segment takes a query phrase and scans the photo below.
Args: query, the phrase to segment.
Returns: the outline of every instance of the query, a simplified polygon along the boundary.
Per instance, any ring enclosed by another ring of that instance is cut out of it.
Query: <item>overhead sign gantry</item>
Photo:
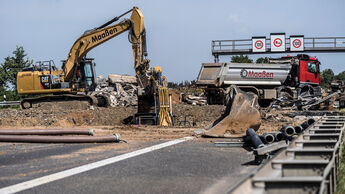
[[[313,53],[318,52],[330,53],[337,52],[345,52],[345,37],[304,37],[304,35],[291,35],[287,38],[285,33],[271,33],[270,38],[266,38],[266,36],[257,36],[250,39],[234,40],[212,40],[212,54],[215,58],[215,62],[219,62],[219,57],[220,55],[259,54],[274,53],[313,52]]]

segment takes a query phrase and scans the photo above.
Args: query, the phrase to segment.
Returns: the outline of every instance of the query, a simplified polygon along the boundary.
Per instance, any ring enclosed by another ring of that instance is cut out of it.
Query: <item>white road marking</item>
[[[163,143],[142,149],[128,153],[117,156],[99,161],[70,169],[66,170],[60,172],[45,176],[28,181],[13,185],[6,187],[0,189],[0,194],[7,194],[14,193],[29,189],[41,185],[61,179],[81,173],[111,164],[130,158],[137,156],[167,147],[187,141],[193,139],[193,137],[186,137],[182,138]]]

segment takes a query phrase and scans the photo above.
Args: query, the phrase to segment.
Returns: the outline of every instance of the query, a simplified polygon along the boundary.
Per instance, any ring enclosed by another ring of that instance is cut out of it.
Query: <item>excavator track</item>
[[[90,105],[93,105],[101,107],[107,107],[110,105],[110,101],[109,97],[101,95],[97,96],[94,96],[82,94],[59,94],[55,95],[47,95],[31,98],[27,98],[23,99],[20,103],[22,109],[27,109],[32,108],[32,105],[35,104],[45,102],[59,102],[75,100],[80,101],[85,101],[89,102]]]

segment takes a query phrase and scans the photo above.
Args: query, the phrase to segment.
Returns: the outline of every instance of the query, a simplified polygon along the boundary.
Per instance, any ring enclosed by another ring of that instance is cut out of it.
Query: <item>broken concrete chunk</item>
[[[96,83],[97,85],[94,92],[92,92],[92,95],[104,95],[109,96],[110,100],[111,100],[110,105],[110,106],[114,107],[119,106],[133,106],[137,105],[137,88],[136,77],[134,76],[110,74],[106,80],[103,76],[98,76],[96,79]]]
[[[137,82],[136,77],[134,76],[126,75],[110,74],[108,76],[108,82],[112,84],[120,83],[124,83],[135,84],[136,86]]]

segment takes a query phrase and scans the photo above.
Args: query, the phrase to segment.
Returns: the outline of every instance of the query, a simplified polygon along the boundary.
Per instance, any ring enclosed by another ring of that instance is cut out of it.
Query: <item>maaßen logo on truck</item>
[[[254,70],[250,70],[242,69],[240,73],[240,75],[242,78],[253,79],[273,79],[274,75],[274,73],[268,72],[267,72],[264,70],[260,70],[256,71]]]

